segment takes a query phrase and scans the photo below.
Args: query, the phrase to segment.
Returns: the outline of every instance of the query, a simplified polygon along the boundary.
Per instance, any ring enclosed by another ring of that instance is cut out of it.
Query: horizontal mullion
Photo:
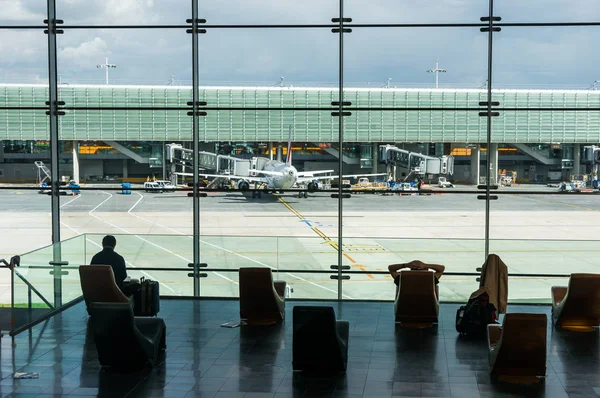
[[[125,29],[189,29],[194,25],[190,24],[178,25],[59,25],[58,27],[61,29]]]
[[[330,28],[339,27],[339,24],[217,24],[213,25],[197,24],[198,27],[202,29],[299,29],[322,28]],[[142,29],[188,29],[192,27],[192,23],[187,25],[60,25],[60,29]]]
[[[49,107],[47,106],[31,107],[26,106],[20,107],[12,107],[0,106],[0,110],[49,110]]]
[[[405,111],[409,112],[420,111],[480,111],[487,110],[487,107],[343,107],[342,109],[346,111],[355,111],[359,112],[376,111]],[[92,106],[82,107],[60,106],[57,110],[94,111],[184,111],[192,111],[193,107],[150,107],[128,106],[106,106],[98,107]],[[316,111],[338,111],[340,107],[212,107],[200,106],[197,110],[212,111]],[[552,108],[546,107],[512,107],[508,108],[500,107],[492,107],[492,111],[519,112],[537,111],[542,112],[600,112],[600,107],[556,107]],[[31,107],[29,106],[18,107],[12,106],[0,106],[0,110],[49,110],[48,106]]]
[[[493,26],[502,27],[551,27],[556,26],[554,27],[566,26],[564,27],[573,26],[600,26],[600,22],[518,22],[514,23],[506,22],[495,22]]]
[[[361,24],[349,23],[345,23],[344,26],[348,28],[416,28],[450,28],[454,27],[458,28],[469,27],[486,27],[490,25],[486,23],[369,23]]]
[[[0,25],[0,29],[47,29],[47,25]]]
[[[343,193],[360,193],[369,192],[393,194],[400,194],[431,195],[435,194],[454,195],[470,195],[472,196],[485,195],[485,190],[459,190],[453,189],[443,190],[436,190],[406,191],[369,189],[343,189]],[[578,196],[584,195],[599,196],[600,191],[583,192],[523,191],[504,191],[495,189],[490,192],[490,196],[495,195],[532,195],[553,196],[557,195]],[[121,191],[125,188],[120,187],[89,187],[81,186],[78,188],[70,188],[67,185],[59,187],[59,190],[66,191],[77,190],[82,191]],[[308,192],[313,194],[324,193],[339,193],[338,189],[319,190],[314,192],[307,189],[276,189],[277,192],[291,193]],[[0,186],[0,190],[50,190],[50,187],[30,186]],[[246,191],[226,189],[207,189],[203,188],[198,190],[199,193],[241,193],[254,191],[254,189],[250,189]],[[168,192],[193,192],[195,188],[187,187],[185,188],[177,188]],[[149,189],[142,187],[132,187],[125,189],[133,191],[145,191]],[[256,191],[265,192],[273,191],[273,189],[257,188]],[[202,177],[202,173],[198,174]]]

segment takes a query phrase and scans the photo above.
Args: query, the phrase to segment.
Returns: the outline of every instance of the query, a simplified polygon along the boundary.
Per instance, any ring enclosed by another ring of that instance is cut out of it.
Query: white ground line
[[[199,241],[203,243],[214,247],[221,250],[240,257],[255,263],[269,268],[272,270],[290,275],[291,277],[305,282],[320,288],[337,294],[337,291],[298,276],[294,274],[288,272],[280,271],[274,267],[236,252],[230,250],[208,242],[201,240]],[[174,232],[178,234],[187,236],[191,239],[194,238],[182,232],[144,218],[133,213],[127,212],[131,215],[152,224],[169,230]],[[353,298],[345,294],[341,294],[344,297],[352,300]],[[216,274],[226,279],[230,279],[219,274],[215,272]],[[137,192],[135,192],[139,195],[143,197],[142,195]],[[231,282],[238,284],[237,282],[233,281]]]
[[[89,215],[99,220],[112,226],[113,227],[122,231],[129,235],[132,235],[143,241],[173,254],[182,258],[184,258],[174,253],[169,250],[140,237],[140,236],[132,234],[128,231],[109,222],[99,217],[92,213],[102,205],[113,197],[113,195],[107,192],[101,191],[102,195],[103,194],[109,195],[109,197],[103,201],[93,209],[88,212]],[[173,293],[177,294],[177,292],[169,286],[167,284],[158,282]],[[158,279],[147,272],[143,271],[139,271],[146,275],[150,278],[158,281]],[[132,267],[137,268],[136,266],[128,262]]]
[[[143,198],[143,194],[142,196],[139,192],[135,192],[140,196],[140,199],[129,209],[128,214],[133,216],[144,221],[176,232],[183,235],[183,234],[170,228],[157,223],[155,223],[149,220],[130,212]],[[224,279],[237,285],[239,285],[239,283],[229,278],[224,275],[214,271],[214,274]],[[184,260],[188,263],[193,263],[193,260],[188,259],[173,252],[163,247],[162,249],[175,255]],[[158,244],[154,246],[161,248]]]

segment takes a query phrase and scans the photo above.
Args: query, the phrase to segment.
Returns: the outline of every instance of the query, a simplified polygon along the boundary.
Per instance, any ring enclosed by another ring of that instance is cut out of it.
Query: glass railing
[[[200,236],[201,269],[198,281],[201,297],[239,297],[238,270],[244,267],[266,267],[273,270],[275,280],[285,280],[288,284],[288,297],[295,299],[338,299],[338,243],[336,239],[305,237]],[[439,282],[440,301],[465,303],[478,286],[476,269],[482,265],[484,258],[484,241],[480,239],[399,239],[368,237],[344,237],[341,298],[348,300],[394,300],[395,285],[386,268],[390,264],[407,262],[414,259],[445,265],[446,271]],[[21,255],[21,266],[15,269],[12,289],[13,329],[23,327],[81,298],[82,294],[77,269],[79,265],[89,264],[93,255],[101,250],[102,234],[84,234],[54,245]],[[551,285],[566,286],[570,272],[595,272],[594,266],[587,254],[596,252],[597,241],[523,240],[490,240],[490,251],[499,255],[507,264],[509,271],[509,303],[549,303]],[[133,278],[143,277],[159,281],[162,296],[193,296],[193,274],[189,264],[193,262],[192,236],[186,235],[124,235],[117,235],[117,250],[126,260],[129,275]],[[566,268],[565,258],[571,259]]]
[[[13,282],[11,287],[12,329],[17,330],[38,320],[80,298],[82,294],[77,269],[71,264],[79,264],[84,261],[85,235],[80,235],[57,244],[52,245],[21,255],[20,265],[13,270]]]

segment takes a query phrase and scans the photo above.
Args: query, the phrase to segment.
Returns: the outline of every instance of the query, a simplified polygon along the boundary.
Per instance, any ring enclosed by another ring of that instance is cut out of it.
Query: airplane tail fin
[[[291,165],[292,159],[292,147],[291,149],[292,143],[292,128],[290,124],[289,129],[288,143],[287,150],[287,154],[286,163],[287,165]]]

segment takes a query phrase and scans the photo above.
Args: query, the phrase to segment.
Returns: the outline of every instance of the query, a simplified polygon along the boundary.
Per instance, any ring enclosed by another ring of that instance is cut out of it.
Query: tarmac
[[[325,192],[319,192],[302,199],[291,193],[252,199],[250,193],[232,192],[210,193],[200,200],[201,262],[208,263],[207,277],[200,280],[200,291],[203,296],[238,296],[237,268],[249,266],[265,266],[274,269],[274,279],[287,280],[293,298],[337,299],[338,283],[327,274],[309,273],[305,271],[326,270],[338,262],[338,201]],[[473,272],[484,263],[485,201],[477,200],[474,187],[471,193],[457,195],[453,189],[430,195],[404,195],[357,194],[343,201],[343,264],[354,270],[374,273],[351,274],[351,279],[343,282],[343,299],[393,300],[395,288],[390,276],[376,273],[386,271],[389,264],[416,259],[446,265],[446,272]],[[124,256],[130,268],[187,268],[193,257],[192,238],[192,200],[185,192],[151,193],[135,191],[129,196],[118,191],[82,191],[81,196],[61,196],[61,240],[71,239],[61,245],[61,258],[72,265],[88,264],[105,234],[117,235],[117,252]],[[599,251],[600,228],[595,217],[600,210],[600,197],[593,195],[555,195],[556,188],[536,187],[503,187],[499,200],[490,202],[490,252],[498,254],[509,267],[509,273],[530,274],[569,274],[575,272],[600,272]],[[0,190],[3,244],[0,250],[0,258],[29,252],[51,243],[50,197],[30,190]],[[515,278],[509,280],[509,299],[513,302],[549,302],[551,285],[566,285],[567,278]],[[36,265],[48,265],[54,254],[48,248],[23,255],[19,272],[47,298],[53,298],[54,278],[45,270],[27,268]],[[159,280],[162,295],[193,295],[193,284],[186,272],[144,270],[132,270],[129,275]],[[474,276],[444,275],[439,284],[441,300],[463,302],[478,286]],[[79,278],[75,269],[62,277],[63,302],[80,295]],[[18,280],[15,284],[15,300],[26,300],[27,287]],[[9,286],[9,271],[0,269],[0,286]],[[0,303],[10,302],[10,290],[2,288]],[[533,189],[548,193],[544,195],[519,194]]]

